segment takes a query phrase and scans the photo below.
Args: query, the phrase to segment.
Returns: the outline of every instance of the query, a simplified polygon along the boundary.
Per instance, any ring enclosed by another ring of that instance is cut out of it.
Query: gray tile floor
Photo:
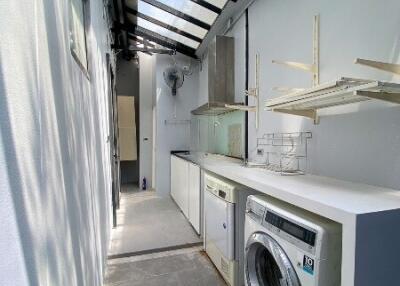
[[[120,208],[117,214],[117,228],[112,230],[111,239],[111,245],[109,251],[109,256],[114,257],[126,254],[130,255],[153,250],[185,245],[191,245],[197,243],[202,243],[200,239],[184,216],[177,207],[170,197],[164,198],[157,196],[156,192],[152,191],[141,191],[137,192],[122,192]]]
[[[201,251],[201,247],[192,248],[138,256],[126,258],[115,259],[109,260],[105,280],[105,286],[136,286],[140,285],[147,286],[225,286],[225,283],[206,255]]]
[[[121,185],[121,192],[125,193],[130,192],[140,192],[142,191],[138,185],[136,184],[123,184],[125,185]]]

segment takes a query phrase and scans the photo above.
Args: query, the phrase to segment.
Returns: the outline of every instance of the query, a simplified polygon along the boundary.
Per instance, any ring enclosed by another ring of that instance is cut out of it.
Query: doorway
[[[121,135],[126,139],[122,142],[124,151],[120,160],[121,184],[121,191],[123,192],[138,191],[140,184],[139,172],[140,166],[140,145],[138,139],[140,136],[140,115],[139,117],[141,100],[139,94],[139,68],[134,60],[128,61],[122,57],[117,57],[117,64],[116,87],[118,99],[122,99],[122,101],[119,100],[120,108],[119,119],[122,119],[120,128],[125,128]],[[130,129],[126,129],[126,127],[134,127],[135,130]],[[136,148],[136,150],[132,150],[132,148]],[[127,157],[123,154],[128,154]]]

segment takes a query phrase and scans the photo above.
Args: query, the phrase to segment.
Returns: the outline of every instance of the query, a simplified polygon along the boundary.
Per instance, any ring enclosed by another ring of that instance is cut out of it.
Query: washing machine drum
[[[246,265],[245,272],[247,284],[249,286],[301,286],[299,279],[287,255],[278,243],[270,236],[268,234],[259,232],[251,235],[246,245]]]

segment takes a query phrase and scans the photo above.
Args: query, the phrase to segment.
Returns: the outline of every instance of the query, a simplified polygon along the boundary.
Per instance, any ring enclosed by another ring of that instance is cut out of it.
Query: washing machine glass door
[[[278,243],[272,237],[265,233],[258,232],[253,234],[249,239],[246,245],[246,265],[245,272],[247,284],[249,286],[301,286],[297,275],[289,259],[284,251]]]

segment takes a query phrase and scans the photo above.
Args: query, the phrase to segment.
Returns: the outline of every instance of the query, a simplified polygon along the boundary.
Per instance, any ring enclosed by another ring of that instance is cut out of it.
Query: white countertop
[[[202,169],[216,174],[253,189],[335,221],[342,224],[342,248],[341,285],[352,286],[366,286],[357,281],[356,277],[364,277],[364,281],[378,281],[388,273],[388,266],[391,270],[389,274],[396,270],[392,267],[398,260],[397,250],[400,233],[393,224],[400,219],[400,190],[396,190],[367,185],[348,182],[331,178],[311,175],[295,176],[284,176],[262,169],[244,167],[241,161],[222,156],[210,155],[200,154],[185,155],[178,156],[199,165]],[[398,285],[398,279],[394,276],[395,282],[387,285]],[[373,282],[367,285],[377,285]],[[378,260],[384,262],[376,264]],[[375,215],[369,216],[370,212]]]
[[[206,156],[202,153],[190,155],[178,155],[180,157],[193,162],[199,165],[204,169],[265,194],[269,195],[333,220],[343,223],[348,222],[348,219],[354,220],[357,215],[397,209],[400,209],[400,190],[390,189],[362,184],[353,183],[326,177],[310,175],[288,176],[284,176],[262,169],[244,167],[241,161],[223,156],[215,155],[210,155]]]

